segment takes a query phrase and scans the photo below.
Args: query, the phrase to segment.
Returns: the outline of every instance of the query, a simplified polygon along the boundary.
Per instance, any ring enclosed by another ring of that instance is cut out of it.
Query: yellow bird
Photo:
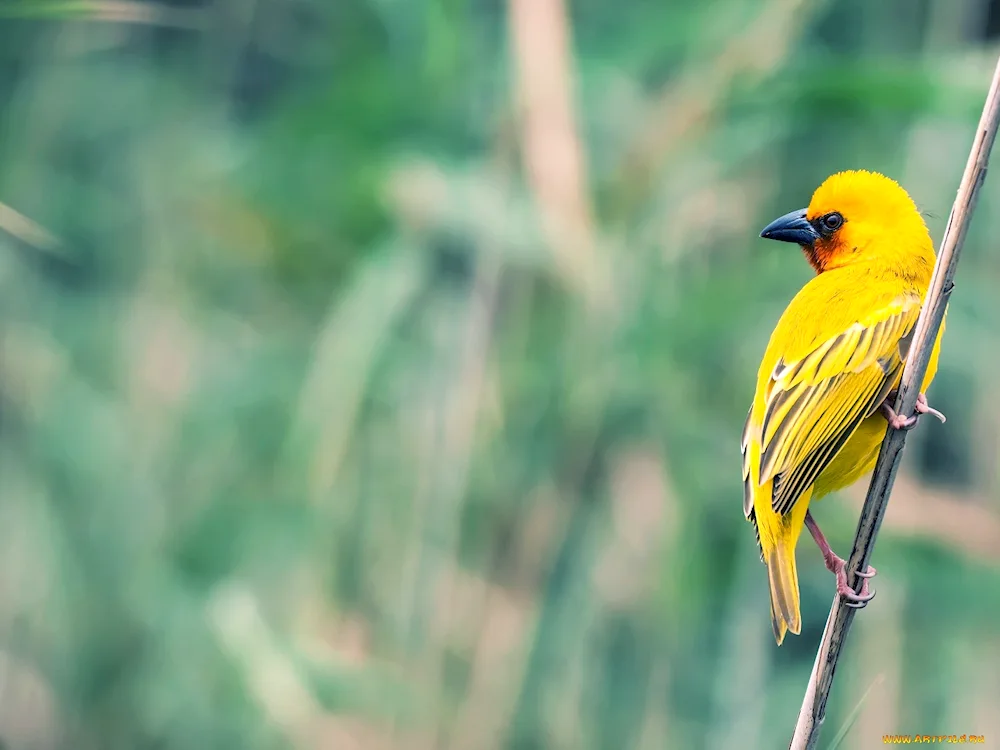
[[[867,579],[875,575],[874,567],[859,573],[865,580],[860,595],[848,586],[844,560],[834,553],[809,511],[810,501],[847,486],[873,469],[888,424],[899,430],[913,428],[920,413],[929,413],[944,421],[943,414],[929,407],[924,394],[937,370],[940,340],[938,335],[913,418],[896,415],[891,407],[935,264],[934,246],[922,217],[906,191],[887,176],[865,171],[847,171],[830,176],[815,192],[807,209],[790,212],[766,226],[760,237],[798,244],[817,274],[789,303],[771,336],[758,373],[756,390],[742,436],[745,516],[755,527],[763,562],[768,566],[773,632],[780,646],[787,629],[798,635],[801,625],[795,547],[803,526],[807,527],[822,552],[827,568],[836,575],[838,591],[848,605],[860,607],[872,598]]]

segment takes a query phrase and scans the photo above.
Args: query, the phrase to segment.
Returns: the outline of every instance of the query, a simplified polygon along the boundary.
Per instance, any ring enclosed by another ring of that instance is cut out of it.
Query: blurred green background
[[[808,539],[799,548],[804,631],[777,649],[770,631],[766,575],[742,512],[739,437],[761,352],[781,309],[812,273],[796,248],[756,237],[770,218],[805,205],[822,178],[845,167],[882,170],[907,186],[940,241],[1000,45],[1000,3],[983,0],[643,0],[174,0],[2,0],[0,15],[0,740],[7,750],[424,749],[486,750],[786,748],[833,594],[833,582]],[[931,402],[950,417],[945,425],[926,420],[912,435],[875,555],[877,599],[856,621],[834,686],[821,747],[876,748],[886,733],[980,734],[1000,748],[1000,404],[994,397],[1000,333],[1000,183],[989,179],[966,244]],[[866,482],[816,508],[835,550],[848,553]]]

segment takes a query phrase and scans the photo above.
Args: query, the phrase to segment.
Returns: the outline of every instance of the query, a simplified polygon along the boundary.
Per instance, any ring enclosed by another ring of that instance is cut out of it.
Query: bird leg
[[[864,580],[860,592],[856,592],[848,585],[846,573],[846,561],[834,553],[811,513],[807,511],[805,519],[805,523],[822,554],[827,569],[834,573],[836,577],[838,594],[846,600],[844,605],[855,608],[862,608],[875,596],[875,592],[869,592],[868,579],[874,577],[877,571],[870,565],[866,572],[857,571],[857,575]]]
[[[929,406],[925,394],[919,393],[915,407],[916,415],[909,417],[903,417],[895,412],[891,404],[895,402],[897,391],[893,390],[887,396],[880,408],[883,415],[894,429],[908,430],[913,428],[917,423],[920,414],[929,414],[938,418],[943,424],[946,420],[944,414]]]

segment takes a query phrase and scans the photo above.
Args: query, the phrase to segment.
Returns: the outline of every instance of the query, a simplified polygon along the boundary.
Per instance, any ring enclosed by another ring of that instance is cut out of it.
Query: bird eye
[[[842,215],[836,212],[834,212],[824,216],[822,219],[823,228],[829,231],[835,231],[840,228],[844,221]]]

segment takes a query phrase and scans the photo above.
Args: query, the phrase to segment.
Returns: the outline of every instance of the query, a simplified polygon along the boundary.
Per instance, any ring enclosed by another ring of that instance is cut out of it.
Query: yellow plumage
[[[920,214],[907,193],[897,183],[879,174],[859,171],[841,173],[828,178],[816,191],[805,214],[805,232],[816,231],[814,240],[802,248],[818,274],[792,299],[773,332],[758,373],[756,391],[743,434],[744,512],[757,529],[763,561],[768,565],[774,632],[779,645],[787,629],[797,634],[801,628],[795,549],[811,501],[854,482],[873,468],[888,423],[879,410],[889,391],[897,387],[935,260],[932,241]],[[940,338],[939,334],[922,389],[926,390],[936,373]]]

